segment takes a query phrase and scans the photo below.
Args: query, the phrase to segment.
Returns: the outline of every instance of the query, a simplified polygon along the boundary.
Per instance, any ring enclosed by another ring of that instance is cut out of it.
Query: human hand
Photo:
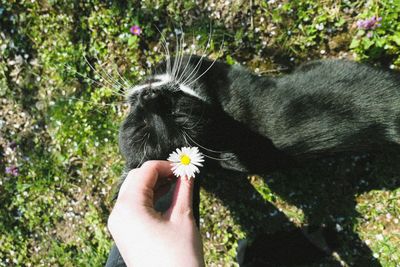
[[[192,210],[193,179],[178,178],[170,208],[164,213],[157,212],[154,208],[154,204],[160,196],[160,191],[165,191],[165,185],[173,179],[170,163],[166,161],[148,161],[143,164],[141,168],[131,170],[122,185],[115,205],[108,219],[108,227],[119,250],[127,266],[204,266],[202,246],[200,235],[195,223]]]

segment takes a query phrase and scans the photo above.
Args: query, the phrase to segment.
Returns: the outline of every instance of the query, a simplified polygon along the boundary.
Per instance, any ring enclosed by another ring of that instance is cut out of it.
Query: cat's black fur
[[[149,86],[133,92],[128,98],[131,109],[120,130],[120,148],[127,162],[126,168],[131,169],[150,159],[166,159],[169,153],[175,149],[186,145],[199,146],[222,152],[215,153],[203,149],[203,153],[222,159],[218,161],[211,161],[209,166],[221,165],[222,167],[245,172],[264,172],[291,165],[307,158],[344,151],[360,151],[380,149],[385,146],[398,146],[400,142],[400,75],[354,62],[341,60],[325,60],[315,61],[302,65],[290,74],[275,77],[259,76],[240,66],[226,64],[192,56],[177,59],[177,70],[175,74],[182,81],[191,76],[186,82],[197,96],[190,95],[180,90],[179,82],[177,78],[161,86],[151,87],[156,82],[151,76]],[[166,74],[167,63],[163,63],[155,74]]]
[[[354,62],[338,60],[324,60],[312,62],[302,65],[290,74],[275,77],[259,76],[240,66],[233,66],[193,56],[173,59],[175,70],[164,63],[142,85],[131,90],[127,99],[130,106],[129,114],[121,125],[119,139],[120,149],[126,160],[126,171],[141,165],[144,161],[152,159],[166,159],[174,149],[184,146],[198,146],[204,154],[218,159],[208,159],[204,166],[208,169],[224,168],[242,172],[260,173],[293,166],[305,160],[338,152],[382,150],[389,147],[398,149],[400,141],[400,75]],[[307,254],[303,248],[307,246],[307,241],[302,240],[298,252],[306,259],[321,252]],[[168,71],[173,80],[160,84],[159,75]],[[198,183],[195,183],[194,206],[198,207],[199,199]],[[283,244],[284,254],[293,256],[293,251],[288,252],[286,243]],[[294,236],[289,234],[289,243],[294,245]],[[278,259],[273,266],[279,266],[283,259]],[[276,242],[271,242],[270,247],[276,248]],[[182,82],[186,85],[186,90],[181,90]],[[195,216],[198,220],[198,210],[194,209]]]

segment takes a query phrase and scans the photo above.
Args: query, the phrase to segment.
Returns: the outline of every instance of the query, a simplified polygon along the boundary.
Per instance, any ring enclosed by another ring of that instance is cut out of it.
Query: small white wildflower
[[[324,25],[325,24],[322,23],[318,24],[315,26],[317,30],[322,31],[324,29]]]
[[[384,238],[382,234],[378,234],[374,237],[378,240],[381,241],[383,241]]]
[[[200,163],[204,161],[203,156],[199,151],[198,147],[182,147],[181,149],[177,149],[169,155],[168,161],[171,161],[172,169],[175,176],[180,177],[186,177],[190,179],[195,177],[195,173],[199,173],[198,166],[204,166]]]

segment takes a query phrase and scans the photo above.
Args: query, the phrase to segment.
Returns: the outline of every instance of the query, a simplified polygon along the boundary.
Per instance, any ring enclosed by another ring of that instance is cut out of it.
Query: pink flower
[[[138,36],[140,35],[142,31],[140,27],[137,25],[135,25],[130,28],[130,32],[134,35]]]
[[[19,171],[18,167],[14,166],[9,166],[8,168],[7,166],[5,170],[6,174],[10,174],[14,176],[18,176],[19,175]]]
[[[379,23],[382,19],[382,17],[378,17],[374,16],[372,18],[363,20],[359,20],[357,21],[357,25],[359,29],[368,30],[374,29],[381,26],[381,24]]]

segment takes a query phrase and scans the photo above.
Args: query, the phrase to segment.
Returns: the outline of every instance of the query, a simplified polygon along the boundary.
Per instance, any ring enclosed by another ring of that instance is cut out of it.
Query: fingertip
[[[152,169],[156,166],[158,165],[158,161],[150,160],[145,162],[141,165],[140,169]]]
[[[159,176],[164,177],[168,177],[172,175],[171,165],[169,161],[155,160],[150,160],[143,163],[143,164],[140,168],[140,169],[149,170],[156,172],[158,175]]]
[[[132,186],[134,182],[136,174],[138,170],[137,168],[129,170],[119,189],[118,195],[118,199],[119,201],[123,201],[126,197],[126,196],[130,196],[127,193]]]
[[[143,192],[148,192],[154,189],[157,181],[161,178],[165,178],[170,177],[173,175],[170,167],[170,163],[168,161],[150,160],[152,161],[147,161],[139,168],[133,169],[129,171],[124,181],[121,186],[120,191],[118,195],[118,199],[123,200],[131,201],[136,198],[141,197],[138,195],[143,195]]]
[[[170,210],[171,218],[181,218],[182,216],[193,215],[192,208],[192,199],[193,191],[194,179],[187,179],[186,177],[182,178],[182,177],[177,179],[175,190],[172,203]]]
[[[136,169],[131,169],[128,173],[126,177],[126,178],[134,176],[138,169],[139,168],[134,168]]]

